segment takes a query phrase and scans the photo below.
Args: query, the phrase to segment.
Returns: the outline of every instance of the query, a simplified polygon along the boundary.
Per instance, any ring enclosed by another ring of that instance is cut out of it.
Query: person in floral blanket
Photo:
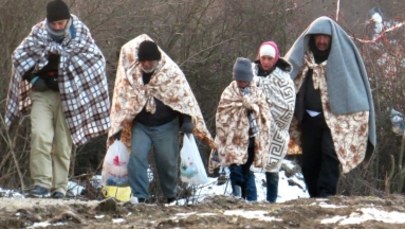
[[[302,170],[309,193],[311,197],[327,197],[336,194],[338,180],[340,176],[340,165],[343,173],[347,173],[359,165],[364,159],[369,157],[376,144],[376,135],[373,100],[364,63],[355,44],[345,31],[335,22],[335,21],[324,16],[314,20],[295,42],[285,57],[294,66],[290,76],[294,81],[297,94],[295,111],[292,132],[298,132],[302,134],[291,134],[293,141],[302,147]]]
[[[178,146],[178,135],[180,131],[186,134],[193,134],[198,138],[208,144],[211,148],[215,149],[215,144],[206,127],[201,111],[192,91],[183,73],[176,63],[164,52],[157,45],[148,35],[143,34],[128,42],[122,47],[119,60],[110,117],[111,121],[111,128],[109,132],[108,144],[119,138],[131,151],[128,167],[129,183],[133,193],[132,203],[145,202],[149,200],[149,182],[147,173],[148,165],[148,156],[153,146],[155,160],[161,188],[168,203],[176,199],[177,192],[179,147]]]
[[[213,161],[213,155],[217,155],[221,166],[228,166],[230,171],[230,179],[233,187],[240,186],[242,197],[249,201],[257,201],[257,195],[255,182],[255,178],[250,166],[263,167],[263,157],[265,157],[270,143],[269,134],[270,123],[269,108],[263,91],[259,89],[253,81],[252,62],[246,58],[238,57],[233,68],[233,80],[228,87],[225,88],[221,96],[217,110],[216,117],[216,136],[215,141],[218,148],[217,154],[211,153],[210,163]]]

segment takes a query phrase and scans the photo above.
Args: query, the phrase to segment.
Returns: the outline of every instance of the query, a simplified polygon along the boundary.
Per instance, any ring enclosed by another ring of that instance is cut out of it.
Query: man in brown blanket
[[[199,106],[183,73],[174,61],[161,50],[147,35],[143,34],[130,41],[122,47],[117,71],[111,115],[111,128],[109,134],[109,144],[115,139],[120,138],[131,150],[130,159],[128,165],[129,182],[134,196],[131,203],[144,202],[149,199],[149,182],[147,174],[148,164],[148,154],[153,146],[155,160],[161,188],[168,203],[175,200],[177,194],[178,166],[179,151],[178,146],[178,136],[179,130],[185,133],[192,133],[198,138],[209,144],[212,149],[216,147],[205,125]]]

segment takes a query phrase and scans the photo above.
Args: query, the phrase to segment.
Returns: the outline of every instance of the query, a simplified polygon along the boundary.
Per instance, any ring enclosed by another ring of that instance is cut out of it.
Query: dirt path
[[[388,196],[384,198],[370,197],[347,197],[339,196],[328,199],[300,199],[283,203],[274,204],[262,203],[248,203],[242,200],[227,196],[217,196],[208,198],[198,205],[180,206],[176,205],[172,206],[153,204],[143,204],[135,205],[118,203],[111,199],[102,201],[59,200],[45,199],[30,199],[0,198],[0,228],[43,228],[39,226],[48,226],[54,228],[186,228],[287,228],[393,228],[405,228],[405,196]],[[403,216],[403,221],[397,220]]]

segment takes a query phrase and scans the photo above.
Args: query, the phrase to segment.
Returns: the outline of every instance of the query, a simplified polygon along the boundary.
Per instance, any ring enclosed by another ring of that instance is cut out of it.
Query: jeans
[[[134,197],[148,199],[149,197],[149,181],[147,173],[148,165],[148,156],[151,149],[153,146],[156,166],[161,188],[163,193],[166,198],[175,198],[177,194],[178,168],[178,162],[179,154],[178,141],[179,123],[178,118],[174,119],[174,120],[159,126],[146,126],[137,122],[134,125],[132,129],[132,142],[131,153],[128,165],[129,184],[130,184]]]
[[[242,165],[233,164],[229,166],[230,172],[230,177],[232,188],[239,186],[241,187],[241,197],[249,201],[257,201],[257,192],[254,173],[250,170],[250,166],[251,166],[254,160],[254,144],[249,144],[248,151],[248,158],[246,163]],[[233,193],[237,194],[235,189]]]
[[[232,190],[232,195],[237,197],[241,197],[242,195],[241,191],[241,187],[239,185],[235,184],[231,184]]]

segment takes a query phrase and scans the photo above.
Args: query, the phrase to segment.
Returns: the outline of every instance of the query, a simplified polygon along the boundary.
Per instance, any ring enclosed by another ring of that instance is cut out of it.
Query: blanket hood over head
[[[332,113],[337,115],[365,111],[369,111],[370,116],[369,121],[369,140],[374,146],[376,143],[375,122],[373,101],[371,91],[365,66],[362,58],[357,48],[352,40],[344,30],[333,20],[325,16],[318,18],[310,24],[306,30],[300,35],[286,55],[286,59],[294,66],[290,76],[294,80],[304,64],[304,55],[309,49],[309,39],[311,35],[318,34],[325,34],[331,36],[331,47],[326,66],[326,77],[330,104]]]

